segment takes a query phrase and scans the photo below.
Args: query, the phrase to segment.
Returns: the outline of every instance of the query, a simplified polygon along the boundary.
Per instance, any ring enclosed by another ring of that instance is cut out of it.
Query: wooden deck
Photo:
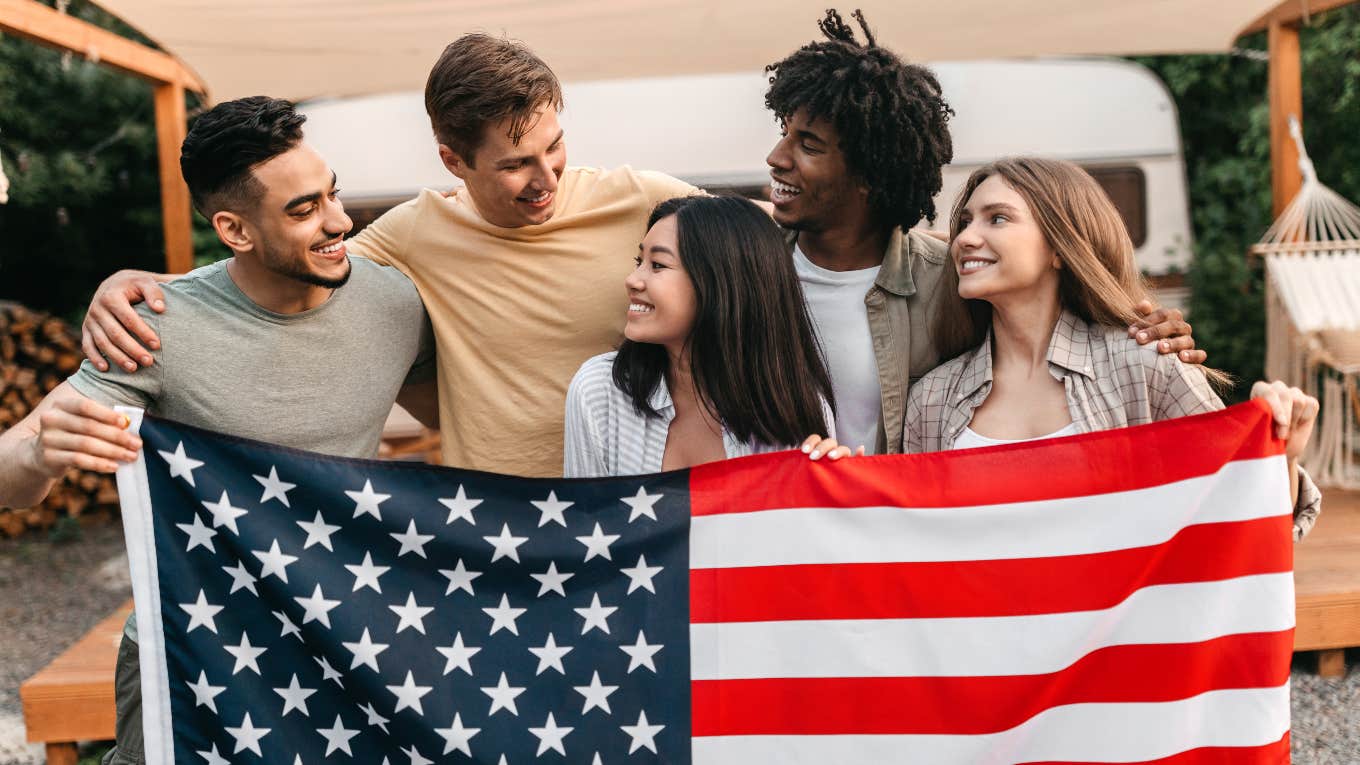
[[[134,604],[130,599],[49,664],[21,685],[20,692],[28,741],[46,743],[47,765],[73,765],[77,762],[76,741],[113,739],[115,730],[114,671],[124,623]]]
[[[1344,673],[1344,648],[1360,646],[1360,492],[1329,490],[1324,492],[1323,508],[1315,528],[1295,549],[1296,617],[1295,650],[1322,650],[1318,669],[1322,675],[1335,676]]]

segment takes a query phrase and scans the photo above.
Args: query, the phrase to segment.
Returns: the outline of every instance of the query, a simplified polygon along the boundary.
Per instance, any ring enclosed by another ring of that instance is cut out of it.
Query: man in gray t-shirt
[[[322,158],[301,139],[302,118],[286,101],[256,97],[221,104],[199,117],[184,142],[180,164],[198,210],[207,217],[234,257],[193,271],[165,285],[174,306],[163,313],[141,312],[166,342],[149,369],[97,371],[89,362],[47,396],[31,414],[0,437],[0,506],[28,506],[39,502],[69,467],[108,472],[135,458],[142,442],[125,430],[128,420],[108,407],[117,404],[139,406],[159,416],[248,438],[337,455],[371,458],[376,453],[385,419],[403,386],[417,402],[429,401],[434,381],[433,345],[425,312],[414,285],[398,271],[347,256],[342,239],[352,226],[338,199],[335,176]],[[139,667],[134,623],[130,621],[119,654],[116,681],[118,747],[105,758],[106,765],[134,765],[143,763]]]

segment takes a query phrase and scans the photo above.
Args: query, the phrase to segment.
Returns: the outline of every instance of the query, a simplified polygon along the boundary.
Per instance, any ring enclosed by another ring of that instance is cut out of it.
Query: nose
[[[541,156],[536,163],[535,174],[532,182],[533,188],[539,191],[555,192],[557,188],[557,175],[550,158]]]
[[[967,250],[975,249],[983,243],[973,223],[970,223],[960,230],[953,238],[952,245],[958,249]]]
[[[324,228],[325,232],[334,236],[342,236],[350,231],[353,226],[352,220],[344,210],[343,204],[338,198],[326,206],[326,216],[324,222]]]
[[[633,269],[625,279],[625,287],[630,293],[642,291],[645,287],[645,282],[643,278],[644,271],[643,267],[640,263],[635,269]]]
[[[767,165],[774,169],[781,170],[787,170],[792,168],[791,156],[787,146],[788,136],[780,137],[766,158]]]

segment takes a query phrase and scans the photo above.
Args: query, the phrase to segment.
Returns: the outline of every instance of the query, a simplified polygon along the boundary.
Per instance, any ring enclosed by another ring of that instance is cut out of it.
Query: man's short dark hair
[[[453,150],[470,166],[474,166],[473,156],[484,140],[484,126],[509,118],[509,136],[515,145],[531,127],[535,112],[545,104],[559,110],[563,102],[560,85],[554,73],[541,59],[521,43],[481,33],[473,33],[462,36],[447,46],[430,72],[425,91],[425,105],[437,141]]]
[[[854,32],[833,9],[818,24],[826,40],[811,42],[777,63],[765,67],[771,75],[765,103],[782,121],[802,109],[810,119],[824,119],[835,128],[850,174],[869,189],[868,204],[877,222],[907,229],[923,218],[933,220],[936,213],[933,198],[942,188],[941,168],[952,160],[952,143],[947,124],[952,111],[943,98],[936,76],[924,67],[908,64],[888,49],[878,46],[859,9],[854,12],[867,43],[857,43]]]
[[[221,103],[205,112],[195,120],[182,145],[180,167],[197,210],[207,218],[221,210],[248,210],[264,194],[264,187],[252,174],[253,167],[294,148],[303,139],[301,128],[307,117],[296,112],[292,102],[263,96],[254,96]]]

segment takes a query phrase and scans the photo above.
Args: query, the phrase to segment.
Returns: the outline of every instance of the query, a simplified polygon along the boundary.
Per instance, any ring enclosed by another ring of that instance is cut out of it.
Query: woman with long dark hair
[[[809,433],[823,433],[831,423],[831,384],[782,233],[765,212],[748,200],[732,197],[681,197],[664,202],[653,211],[632,274],[624,281],[630,297],[625,338],[619,350],[590,358],[571,381],[566,404],[564,474],[569,477],[637,474],[688,467],[699,463],[794,447]]]
[[[1127,231],[1115,207],[1092,177],[1073,163],[1028,157],[1004,159],[976,171],[966,183],[952,212],[950,252],[954,267],[948,271],[933,337],[943,358],[957,357],[926,374],[910,388],[904,430],[906,452],[923,452],[997,445],[1140,424],[1224,408],[1209,382],[1227,380],[1224,375],[1138,345],[1126,331],[1138,319],[1133,307],[1146,296]],[[1296,464],[1309,439],[1318,410],[1317,400],[1279,381],[1255,383],[1251,395],[1270,404],[1285,451],[1295,503],[1295,537],[1307,532],[1320,508],[1320,491]],[[832,442],[809,439],[818,449],[842,456],[848,451]]]

